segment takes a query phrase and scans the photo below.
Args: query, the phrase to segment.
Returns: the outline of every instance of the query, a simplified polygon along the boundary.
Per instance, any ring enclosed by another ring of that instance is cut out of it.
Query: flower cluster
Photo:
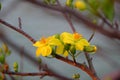
[[[44,37],[43,37],[38,41],[37,41],[32,45],[36,47],[37,47],[36,54],[37,57],[41,56],[39,55],[44,56],[48,56],[56,54],[65,56],[66,57],[70,54],[68,53],[75,54],[76,54],[76,51],[85,52],[91,52],[89,53],[93,52],[92,53],[96,51],[96,46],[92,45],[90,45],[90,43],[80,34],[76,32],[72,34],[68,32],[64,32],[60,34],[56,34],[46,38]]]

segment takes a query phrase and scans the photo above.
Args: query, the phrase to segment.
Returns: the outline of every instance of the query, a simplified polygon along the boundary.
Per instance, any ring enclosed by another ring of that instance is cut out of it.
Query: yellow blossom
[[[90,45],[88,41],[87,40],[83,38],[84,39],[81,39],[77,42],[75,43],[76,47],[76,50],[81,50],[82,52],[85,46],[89,46]]]
[[[44,38],[44,37],[40,39],[40,40],[35,42],[33,45],[33,46],[37,47],[36,54],[36,55],[38,58],[41,54],[43,56],[47,56],[51,55],[52,51],[52,46],[51,48],[52,45],[56,46],[60,44],[61,44],[60,41],[52,36],[51,36],[47,38]]]
[[[47,38],[43,37],[38,41],[37,41],[32,45],[38,48],[36,50],[36,55],[37,57],[42,56],[50,56],[51,54],[52,53],[60,55],[64,55],[62,56],[67,57],[69,54],[69,52],[75,54],[76,52],[76,50],[78,50],[86,52],[95,52],[97,50],[96,46],[90,45],[90,43],[80,34],[76,32],[72,34],[68,32],[64,32],[60,34],[56,34]]]
[[[63,32],[60,36],[62,41],[66,44],[68,44],[75,45],[76,49],[76,50],[80,50],[83,51],[84,47],[84,46],[88,46],[89,44],[89,42],[85,39],[83,38],[81,34],[77,33],[72,34],[67,32]]]
[[[74,4],[75,7],[80,10],[85,10],[86,9],[86,5],[85,2],[84,2],[81,0],[76,0]]]

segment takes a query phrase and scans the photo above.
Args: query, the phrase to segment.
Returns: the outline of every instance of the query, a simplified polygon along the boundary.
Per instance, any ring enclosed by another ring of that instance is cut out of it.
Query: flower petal
[[[41,48],[39,48],[41,47],[37,48],[36,53],[36,57],[39,57],[41,54]]]
[[[36,41],[33,45],[33,46],[38,47],[40,47],[40,41]]]
[[[58,47],[57,45],[56,53],[59,54],[63,54],[64,49],[64,45],[59,45]]]
[[[48,43],[50,45],[55,45],[53,46],[61,45],[62,44],[60,40],[55,38],[51,38]]]
[[[68,51],[65,50],[65,52],[63,54],[64,57],[67,57],[68,55]]]
[[[87,40],[83,38],[84,39],[81,39],[77,42],[75,44],[77,50],[79,50],[83,51],[84,47],[85,46],[89,46],[90,45],[88,41]]]
[[[52,53],[52,49],[49,45],[44,47],[41,49],[41,55],[44,56],[48,56]]]
[[[67,32],[63,32],[60,36],[60,38],[64,43],[73,44],[74,44],[73,34],[72,36],[72,34]]]

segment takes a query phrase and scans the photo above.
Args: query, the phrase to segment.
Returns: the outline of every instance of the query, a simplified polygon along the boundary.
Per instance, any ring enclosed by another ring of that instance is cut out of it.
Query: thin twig
[[[63,12],[61,12],[69,24],[71,29],[72,29],[73,33],[76,32],[75,27],[74,27],[72,22],[70,18],[71,17],[67,17],[69,16],[65,13]],[[58,5],[61,6],[60,2],[58,1],[60,0],[56,0]]]
[[[20,54],[21,48],[12,41],[6,37],[3,33],[4,32],[0,30],[0,40],[5,42],[12,47],[12,48],[18,52],[17,54],[20,56]],[[34,57],[30,55],[29,56],[30,52],[24,50],[24,57],[29,60],[33,65],[34,63],[34,66],[39,66],[39,62],[34,58],[32,58]],[[67,78],[65,77],[60,75],[57,73],[53,71],[52,71],[50,68],[46,70],[46,72],[47,72],[51,74],[53,74],[51,75],[59,79],[60,80],[73,80],[69,78]],[[43,64],[41,64],[41,65],[44,70]],[[44,63],[45,63],[45,62],[44,61]]]
[[[65,57],[61,57],[58,55],[54,56],[58,59],[63,61],[71,65],[74,65],[74,66],[79,68],[86,72],[89,76],[92,76],[90,77],[94,80],[100,80],[95,76],[94,75],[91,71],[92,70],[88,70],[90,69],[88,68],[84,65],[77,63],[75,64],[75,62],[64,58]],[[35,60],[33,60],[35,59],[28,54],[25,54],[26,53],[28,53],[24,51],[24,52],[24,56],[29,59],[33,61],[32,62],[37,64],[39,63]],[[9,44],[13,46],[11,47],[15,47],[13,48],[19,52],[22,51],[20,50],[19,49],[13,42],[12,44],[10,43]],[[20,33],[20,32],[18,31],[22,31],[19,29],[16,30],[16,28],[14,26],[10,25],[6,25],[6,26],[10,26],[9,28],[13,29],[14,30]],[[32,38],[34,40],[31,40],[31,37],[24,36],[27,38],[32,42],[34,43],[36,41]],[[8,40],[5,38],[6,39],[2,38],[0,38],[4,41],[9,42],[11,40]],[[22,33],[20,34],[24,34],[22,35],[26,34],[25,31],[24,33]],[[8,24],[8,23],[4,21],[6,23],[4,24]],[[28,34],[27,33],[27,35],[28,35]],[[1,37],[1,36],[0,35],[0,37]],[[6,40],[7,40],[8,41],[6,41]],[[21,53],[19,53],[19,54],[20,54]],[[39,65],[38,64],[38,66],[39,66]],[[42,65],[41,64],[41,66],[42,66]],[[11,27],[12,26],[12,28]],[[15,28],[15,29],[14,29],[14,28]]]
[[[88,41],[89,42],[92,40],[95,34],[95,30],[94,30]]]
[[[85,53],[87,52],[83,53],[85,54],[86,59],[88,63],[89,68],[93,73],[96,77],[98,77],[94,67],[92,62],[92,58],[90,57],[89,53]],[[94,31],[88,41],[90,42],[93,38],[95,34],[95,31]]]
[[[22,30],[16,27],[15,27],[1,19],[0,18],[0,23],[6,26],[7,27],[8,27],[18,32],[27,38],[32,42],[35,43],[35,41],[32,37]]]
[[[19,28],[22,29],[22,27],[21,18],[19,17],[18,16]]]
[[[27,73],[23,72],[25,73],[21,72],[23,73],[19,72],[14,72],[10,71],[12,72],[8,71],[10,72],[4,72],[4,71],[1,73],[5,74],[12,75],[25,76],[44,76],[44,75],[48,76],[52,76],[53,75],[47,72],[34,73]]]
[[[113,38],[120,39],[120,31],[116,31],[115,29],[111,28],[108,30],[105,29],[100,26],[95,24],[90,21],[86,20],[88,19],[80,13],[74,10],[67,7],[58,6],[56,5],[57,6],[47,5],[42,2],[43,1],[31,0],[25,0],[31,3],[35,4],[39,6],[53,10],[60,12],[62,12],[67,13],[72,15],[80,21],[84,23],[86,26],[87,24],[87,27],[94,29],[97,31],[98,31],[103,34],[109,37]]]

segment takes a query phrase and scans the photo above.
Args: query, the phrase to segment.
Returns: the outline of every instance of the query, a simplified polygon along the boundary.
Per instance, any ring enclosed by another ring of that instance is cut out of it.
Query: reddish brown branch
[[[25,0],[28,1],[39,6],[53,10],[60,12],[67,13],[72,15],[78,19],[78,20],[82,22],[86,25],[87,25],[87,27],[94,29],[97,31],[98,31],[103,34],[109,37],[116,38],[116,39],[120,39],[120,31],[114,30],[116,29],[111,28],[108,30],[105,29],[101,26],[99,26],[95,24],[90,21],[86,20],[88,19],[80,13],[74,10],[67,7],[58,6],[56,5],[57,6],[47,5],[40,1],[34,0]]]
[[[94,74],[95,73],[91,71],[86,65],[78,63],[73,62],[75,61],[69,60],[58,55],[55,56],[55,57],[60,60],[74,66],[77,67],[87,73],[92,79],[93,80],[99,80],[99,78]]]
[[[76,32],[75,27],[74,27],[72,22],[69,16],[65,13],[61,12],[69,24],[71,29],[72,29],[73,33]],[[58,5],[61,6],[60,2],[58,1],[60,0],[57,0]]]
[[[16,27],[15,27],[1,19],[0,18],[0,23],[6,26],[7,27],[12,29],[18,32],[30,40],[30,41],[34,43],[35,41],[36,40],[32,38],[32,37],[22,30]]]
[[[2,30],[0,30],[0,40],[3,41],[9,45],[16,51],[19,52],[15,54],[18,54],[20,57],[21,53],[20,55],[21,49],[21,48],[12,41],[9,39],[4,35]],[[50,69],[45,69],[44,65],[42,64],[41,63],[42,68],[47,72],[51,74],[53,74],[51,75],[61,80],[72,80],[72,79],[64,77],[65,76],[62,76],[59,74],[55,72],[49,68]],[[32,56],[31,57],[30,52],[26,51],[24,51],[24,57],[29,60],[33,65],[34,63],[34,66],[39,66],[39,62]],[[44,63],[45,63],[45,62],[44,61]],[[6,72],[7,72],[7,71],[6,70]]]
[[[12,72],[8,71],[10,72],[4,72],[4,71],[1,73],[5,74],[12,75],[25,76],[51,76],[53,75],[47,72],[34,73],[29,73],[17,72]]]
[[[79,68],[86,72],[93,80],[100,80],[96,76],[94,76],[93,72],[88,67],[82,64],[77,63],[75,64],[75,62],[64,58],[64,57],[61,57],[62,56],[56,55],[56,58],[69,64]],[[2,24],[6,25],[8,27],[24,35],[24,36],[27,37],[30,41],[34,43],[36,41],[32,37],[29,37],[28,33],[27,35],[25,35],[26,33],[19,29],[18,29],[17,28],[0,19],[0,22],[2,22]],[[32,60],[32,62],[37,62],[34,59],[32,59],[32,57],[27,54],[24,54],[24,56],[28,56],[28,58],[30,58]],[[16,45],[14,45],[15,46],[14,48],[17,48],[17,46]],[[18,53],[19,51],[22,51],[18,49]],[[26,53],[25,51],[24,53]],[[5,41],[8,42],[8,41]],[[32,40],[31,40],[32,39]],[[12,45],[13,45],[13,44]],[[34,61],[33,61],[34,60]]]

